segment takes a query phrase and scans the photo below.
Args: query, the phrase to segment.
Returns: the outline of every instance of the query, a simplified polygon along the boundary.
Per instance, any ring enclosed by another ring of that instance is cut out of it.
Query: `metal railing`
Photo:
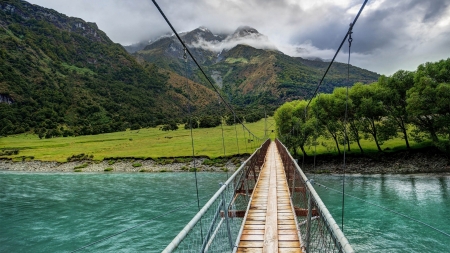
[[[164,250],[163,253],[172,252],[231,252],[235,249],[243,220],[250,203],[252,191],[257,181],[261,167],[262,167],[270,140],[266,140],[239,168],[219,189],[214,195]]]
[[[339,227],[316,192],[312,184],[289,153],[287,148],[277,139],[276,142],[285,170],[292,201],[297,218],[300,232],[303,251],[308,253],[319,252],[342,252],[349,253],[354,251]]]

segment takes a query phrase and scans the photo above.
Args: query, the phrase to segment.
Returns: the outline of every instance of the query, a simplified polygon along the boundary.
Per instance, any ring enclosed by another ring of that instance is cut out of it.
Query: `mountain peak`
[[[245,37],[253,34],[258,35],[262,35],[256,29],[249,26],[241,26],[236,29],[236,30],[233,34],[233,36]]]

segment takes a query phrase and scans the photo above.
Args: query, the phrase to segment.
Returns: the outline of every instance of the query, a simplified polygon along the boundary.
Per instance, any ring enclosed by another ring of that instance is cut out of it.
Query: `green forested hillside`
[[[32,131],[39,133],[41,137],[48,136],[94,134],[157,125],[165,122],[169,117],[173,119],[184,115],[186,102],[176,98],[186,95],[181,88],[174,88],[170,72],[164,72],[152,64],[140,64],[119,45],[114,43],[93,23],[86,22],[78,18],[68,17],[55,11],[17,0],[0,1],[0,135],[4,135]],[[214,101],[209,90],[202,88],[197,96],[197,100],[202,100],[204,105]],[[191,87],[199,85],[190,83]]]

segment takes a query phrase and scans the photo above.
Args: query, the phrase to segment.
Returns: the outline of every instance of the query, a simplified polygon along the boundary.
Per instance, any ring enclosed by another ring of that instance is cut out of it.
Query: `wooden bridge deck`
[[[272,142],[267,152],[264,165],[262,169],[257,183],[252,195],[252,199],[247,217],[245,221],[242,235],[239,243],[237,252],[302,252],[297,228],[296,218],[291,203],[289,195],[289,190],[282,162],[276,146],[274,142]]]

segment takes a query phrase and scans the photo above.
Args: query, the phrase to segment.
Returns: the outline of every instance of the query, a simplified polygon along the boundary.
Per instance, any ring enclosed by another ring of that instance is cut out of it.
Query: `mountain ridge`
[[[274,105],[279,105],[286,101],[297,99],[302,99],[310,95],[317,84],[329,63],[319,58],[313,59],[306,59],[299,57],[291,57],[278,50],[265,35],[259,33],[256,29],[246,26],[241,26],[232,33],[217,35],[213,34],[210,30],[204,27],[200,27],[188,32],[183,32],[180,36],[185,42],[187,46],[197,60],[230,100],[241,106],[254,105],[265,102]],[[181,75],[185,74],[183,62],[183,49],[181,44],[174,35],[162,37],[146,46],[143,50],[135,52],[133,55],[155,64],[162,68],[169,69]],[[378,80],[379,74],[350,65],[350,84],[347,80],[347,73],[346,64],[335,62],[332,67],[328,76],[325,80],[321,92],[332,92],[333,88],[352,84],[357,82],[370,83]],[[189,59],[189,78],[201,84],[203,79],[193,62]]]

